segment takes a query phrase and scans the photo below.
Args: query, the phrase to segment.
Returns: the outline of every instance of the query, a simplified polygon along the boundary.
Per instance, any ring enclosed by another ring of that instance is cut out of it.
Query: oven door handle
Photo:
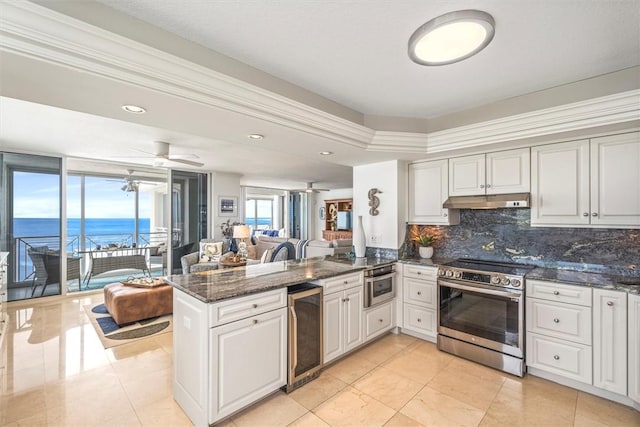
[[[491,295],[507,297],[517,299],[519,300],[522,296],[522,292],[513,292],[505,290],[501,290],[489,289],[483,286],[469,286],[451,282],[443,280],[438,280],[438,285],[444,285],[451,288],[462,290],[487,294]]]
[[[370,283],[377,280],[383,280],[385,279],[394,277],[396,273],[394,272],[383,275],[377,276],[365,277],[365,281],[368,283]]]

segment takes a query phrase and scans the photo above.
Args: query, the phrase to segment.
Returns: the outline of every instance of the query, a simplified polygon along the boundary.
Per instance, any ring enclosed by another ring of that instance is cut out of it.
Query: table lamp
[[[240,242],[238,244],[238,255],[242,259],[247,259],[247,246],[244,240],[245,239],[250,237],[250,227],[246,225],[237,225],[239,226],[234,226],[233,231],[233,239],[240,239]]]

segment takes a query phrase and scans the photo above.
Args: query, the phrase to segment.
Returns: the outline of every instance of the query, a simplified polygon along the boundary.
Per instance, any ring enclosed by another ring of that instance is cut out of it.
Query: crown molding
[[[365,127],[194,63],[33,3],[23,2],[3,3],[0,18],[0,49],[9,52],[102,76],[235,112],[364,149],[372,139],[374,131]]]
[[[640,120],[640,89],[617,94],[430,133],[391,132],[374,130],[194,63],[36,4],[24,1],[2,2],[0,17],[0,50],[21,55],[176,96],[214,107],[231,111],[368,151],[378,152],[431,154],[475,147],[630,121]]]
[[[521,114],[432,133],[428,134],[428,142],[427,153],[433,153],[479,146],[542,136],[618,123],[640,120],[640,90],[633,90],[620,93]]]

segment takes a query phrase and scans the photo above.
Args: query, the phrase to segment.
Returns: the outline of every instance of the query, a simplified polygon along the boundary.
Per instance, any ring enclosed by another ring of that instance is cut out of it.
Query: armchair
[[[186,254],[180,258],[183,274],[186,274],[204,271],[214,270],[219,268],[219,265],[217,261],[205,262],[200,262],[199,246],[198,251]],[[229,251],[229,242],[224,239],[222,250],[223,254]],[[220,241],[213,239],[202,239],[199,243],[214,243]]]

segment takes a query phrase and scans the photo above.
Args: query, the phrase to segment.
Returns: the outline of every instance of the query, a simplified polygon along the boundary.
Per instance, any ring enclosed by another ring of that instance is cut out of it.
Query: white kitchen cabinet
[[[526,366],[590,385],[593,379],[592,322],[592,288],[535,280],[526,280]]]
[[[530,153],[529,148],[518,149],[502,151],[470,156],[459,157],[449,159],[449,196],[485,195],[530,192]]]
[[[210,329],[210,354],[215,355],[210,361],[210,404],[213,420],[219,420],[249,405],[286,384],[287,378],[287,309],[283,307],[279,309]]]
[[[607,226],[616,225],[640,225],[640,131],[624,134],[591,139],[590,147],[591,167],[591,213],[591,224]]]
[[[324,348],[323,361],[327,363],[345,354],[363,343],[363,310],[364,298],[362,273],[344,275],[331,279],[317,281],[324,288],[323,303],[324,328],[323,333]]]
[[[531,224],[547,226],[640,226],[640,132],[634,132],[620,135],[532,147],[531,152]]]
[[[367,342],[380,335],[388,331],[393,327],[394,309],[395,304],[393,300],[365,310],[364,315],[364,325],[365,329],[364,334],[364,341]]]
[[[175,288],[173,294],[174,328],[174,377],[173,390],[174,398],[195,425],[208,425],[218,421],[236,411],[249,405],[286,384],[287,376],[287,329],[286,288],[208,304]]]
[[[593,386],[624,395],[627,395],[627,294],[623,292],[599,289],[593,289],[594,300],[593,305],[593,355],[594,370]]]
[[[640,295],[636,294],[629,294],[628,297],[628,374],[628,396],[637,403],[640,404]]]
[[[403,317],[402,328],[403,332],[411,334],[430,341],[435,341],[437,334],[437,286],[436,282],[437,274],[437,267],[410,265],[404,265],[402,282],[403,305]]]
[[[445,158],[444,160],[415,163],[409,165],[409,183],[408,187],[409,215],[409,223],[450,225],[459,224],[459,210],[455,209],[447,209],[443,208],[443,203],[448,199],[448,162]]]

